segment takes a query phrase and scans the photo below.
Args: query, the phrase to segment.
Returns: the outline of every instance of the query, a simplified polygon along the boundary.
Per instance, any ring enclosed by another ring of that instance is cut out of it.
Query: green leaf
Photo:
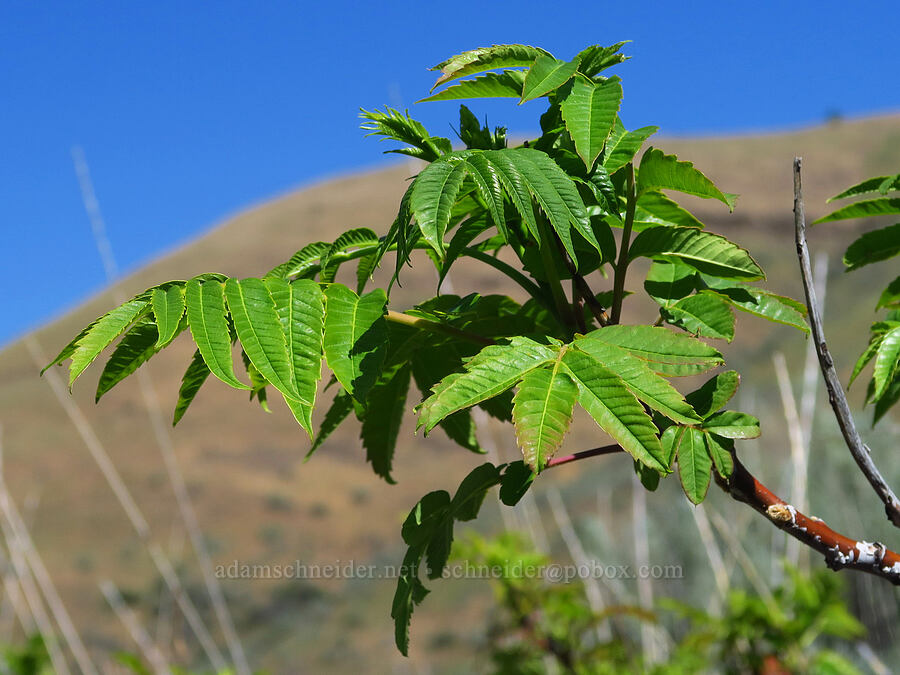
[[[271,293],[265,281],[252,278],[239,281],[233,278],[225,283],[225,295],[238,339],[247,355],[260,374],[282,393],[287,398],[298,400],[299,396],[292,375],[291,357],[288,353],[284,330]]]
[[[359,258],[357,269],[357,284],[356,291],[359,295],[363,293],[366,285],[371,278],[378,264],[379,260],[377,253],[372,253]]]
[[[649,270],[644,282],[644,287],[647,293],[663,308],[668,308],[697,290],[698,280],[696,271],[692,268],[682,264],[659,261],[654,261]]]
[[[876,309],[885,308],[896,308],[900,303],[900,276],[899,276],[887,286],[880,296]]]
[[[349,415],[354,409],[354,399],[344,390],[339,389],[324,417],[318,433],[307,454],[305,460],[311,456]]]
[[[361,430],[361,438],[366,451],[366,459],[371,463],[375,473],[391,484],[396,483],[391,475],[393,457],[404,414],[411,373],[409,365],[395,367],[392,371],[384,372],[369,392]]]
[[[464,104],[460,104],[460,125],[458,134],[461,140],[465,145],[467,149],[494,149],[492,136],[489,129],[486,125],[482,126],[477,117]]]
[[[693,504],[700,504],[706,496],[710,482],[712,465],[712,461],[707,449],[703,432],[693,427],[680,427],[676,440],[676,452],[679,476],[684,492]]]
[[[535,238],[540,243],[538,228],[531,210],[530,198],[524,199],[523,187],[535,198],[572,259],[577,260],[569,229],[573,227],[598,251],[602,249],[593,232],[587,211],[574,183],[548,155],[537,150],[525,148],[518,148],[508,150],[484,152],[485,157],[497,168],[500,179]]]
[[[450,507],[456,520],[467,522],[476,519],[488,490],[501,482],[501,476],[499,468],[490,463],[484,463],[470,472],[461,483],[453,497]],[[438,578],[446,563],[446,557],[441,565],[429,564],[431,578]]]
[[[59,355],[50,365],[71,356],[69,384],[70,389],[77,378],[93,361],[97,356],[136,321],[146,313],[150,304],[148,294],[141,294],[107,313],[92,323],[78,340],[70,354],[66,354],[61,360]],[[66,353],[68,347],[61,354]]]
[[[875,390],[873,399],[877,400],[883,395],[894,378],[897,371],[898,361],[900,357],[900,327],[896,327],[886,333],[880,342],[875,360],[874,371]]]
[[[430,164],[417,177],[411,197],[410,206],[424,238],[442,259],[445,249],[443,237],[450,219],[452,210],[467,172],[467,164],[460,156],[450,155],[445,158]]]
[[[759,437],[760,432],[758,419],[748,414],[731,411],[723,411],[714,414],[705,419],[702,427],[724,438],[739,439],[750,439]]]
[[[586,48],[579,53],[576,58],[579,62],[578,71],[589,77],[593,77],[604,70],[608,68],[623,62],[630,58],[623,54],[617,53],[628,41],[623,41],[607,47],[603,47],[599,45],[593,45]]]
[[[627,131],[621,121],[617,118],[606,145],[606,149],[604,153],[603,166],[610,175],[630,163],[648,137],[659,131],[659,127],[649,126],[632,131]]]
[[[885,260],[893,257],[900,253],[900,223],[863,234],[848,247],[843,257],[843,261],[849,272],[869,264]]]
[[[534,63],[527,72],[521,95],[520,104],[545,95],[557,89],[570,80],[577,70],[579,63],[577,58],[569,62],[560,61],[551,56],[540,55],[535,59]]]
[[[158,351],[157,345],[158,335],[157,327],[152,319],[145,317],[137,322],[125,335],[116,347],[105,366],[99,380],[95,400],[97,401],[116,384],[132,373]],[[185,325],[181,324],[182,330]]]
[[[711,283],[708,288],[714,293],[720,296],[733,306],[742,311],[775,322],[794,327],[809,334],[809,328],[805,319],[806,308],[801,305],[803,312],[796,310],[798,303],[789,298],[768,292],[762,289],[745,286],[731,286],[724,284]]]
[[[727,303],[720,296],[704,291],[678,301],[667,309],[662,309],[661,313],[667,322],[680,327],[698,336],[724,339],[730,342],[734,336],[734,330],[735,318]]]
[[[414,147],[398,151],[390,151],[410,155],[429,162],[436,160],[442,155],[451,152],[452,146],[448,138],[430,136],[424,126],[406,113],[402,113],[394,109],[386,107],[384,112],[376,110],[371,112],[361,109],[360,117],[365,120],[361,125],[362,129],[371,132],[366,135],[378,135],[412,145]]]
[[[895,378],[882,395],[875,403],[873,417],[873,427],[900,399],[900,379]],[[870,384],[874,385],[874,381]]]
[[[534,471],[540,472],[561,445],[570,425],[579,388],[561,366],[561,360],[558,356],[556,362],[549,367],[530,370],[522,379],[513,400],[513,416],[517,439],[525,461]]]
[[[426,494],[413,508],[404,523],[402,530],[403,537],[409,548],[403,560],[393,601],[391,615],[395,623],[395,642],[402,655],[408,655],[409,635],[409,627],[414,606],[420,603],[428,592],[419,578],[419,571],[426,547],[435,534],[438,525],[445,522],[450,502],[450,495],[445,491],[441,490]]]
[[[199,349],[194,352],[192,360],[183,376],[173,418],[173,426],[178,423],[195,397],[200,388],[210,374],[210,370]]]
[[[700,419],[681,394],[665,380],[651,370],[646,362],[623,349],[597,340],[581,339],[574,342],[574,346],[583,351],[615,373],[635,396],[651,408],[661,413],[673,421],[688,424],[698,423]]]
[[[308,244],[298,251],[286,262],[274,268],[266,274],[266,278],[276,277],[286,279],[290,277],[303,278],[318,269],[321,257],[327,254],[331,247],[330,243],[318,241]]]
[[[185,296],[187,316],[192,336],[210,371],[220,380],[237,389],[252,389],[248,386],[235,377],[231,353],[232,339],[226,315],[224,292],[224,285],[218,281],[203,281],[193,279],[187,283]]]
[[[723,364],[724,360],[717,350],[697,339],[677,333],[663,327],[614,325],[598,329],[584,336],[582,340],[597,340],[624,348],[635,356],[648,362],[650,369],[659,374],[669,376],[685,376],[699,374]]]
[[[442,490],[429,493],[418,502],[404,522],[402,529],[402,536],[409,549],[404,557],[393,602],[391,615],[395,622],[395,640],[398,648],[405,656],[408,652],[410,619],[414,606],[420,603],[428,592],[419,578],[421,563],[425,558],[429,577],[433,579],[441,576],[446,565],[452,545],[454,520],[467,521],[476,518],[488,490],[501,481],[500,469],[487,462],[473,470],[462,482],[452,500],[447,492]]]
[[[417,386],[425,397],[431,394],[432,387],[445,377],[459,370],[464,359],[460,343],[450,342],[443,345],[419,350],[411,354],[413,373]],[[482,449],[477,441],[476,426],[469,412],[465,410],[461,410],[443,419],[439,424],[451,440],[471,451],[481,453]]]
[[[500,491],[500,499],[502,503],[508,506],[515,506],[522,498],[528,490],[536,477],[535,472],[522,460],[508,463],[501,478]]]
[[[524,337],[513,337],[508,344],[487,346],[483,349],[465,365],[465,371],[447,376],[433,388],[433,394],[417,407],[419,415],[418,427],[424,427],[426,434],[443,419],[454,412],[469,407],[498,395],[511,388],[529,371],[555,359],[555,350]]]
[[[384,289],[376,289],[362,296],[358,296],[351,289],[339,284],[333,284],[325,291],[326,307],[324,349],[327,363],[343,387],[358,401],[363,402],[374,384],[384,359],[387,336],[386,321],[384,317],[387,299]]]
[[[473,153],[467,160],[469,174],[475,183],[479,195],[487,206],[492,219],[499,232],[504,235],[504,238],[508,239],[504,213],[502,188],[496,167],[488,161],[482,153]]]
[[[298,421],[312,438],[312,411],[315,405],[318,381],[321,376],[322,347],[325,315],[324,296],[318,284],[311,279],[302,279],[290,283],[279,279],[268,279],[264,281],[271,296],[282,331],[288,360],[287,377],[292,386],[293,397],[300,405],[290,407],[302,413]]]
[[[828,203],[853,196],[877,191],[884,195],[891,191],[900,190],[900,174],[889,176],[881,176],[867,179],[828,199]]]
[[[341,234],[331,245],[327,253],[322,256],[320,262],[320,281],[324,283],[330,283],[334,281],[338,268],[346,259],[347,254],[364,249],[370,249],[374,251],[380,242],[378,235],[369,228],[361,227],[351,229]],[[364,275],[364,279],[368,278],[370,272]]]
[[[848,383],[848,389],[857,377],[865,367],[877,354],[883,334],[876,333],[872,335],[866,348],[857,360]]]
[[[693,228],[658,226],[645,229],[636,236],[629,250],[629,260],[641,257],[669,259],[673,258],[711,276],[746,280],[764,279],[764,273],[747,251],[721,236]]]
[[[158,329],[158,341],[156,346],[161,349],[170,343],[179,331],[182,317],[185,311],[185,289],[183,284],[175,284],[165,289],[161,287],[153,288],[151,292],[151,302],[153,311]]]
[[[695,168],[691,162],[679,161],[675,155],[665,155],[661,150],[650,147],[642,156],[637,177],[637,186],[639,194],[649,190],[670,189],[707,199],[712,198],[721,201],[733,211],[737,195],[722,192],[701,172]]]
[[[724,407],[736,392],[740,383],[740,375],[735,371],[731,370],[720,373],[712,377],[698,389],[685,397],[687,401],[702,418],[706,418]]]
[[[507,70],[499,73],[488,73],[471,80],[464,80],[444,90],[422,99],[417,103],[476,98],[491,98],[500,97],[517,98],[521,97],[526,75],[525,71]]]
[[[453,264],[473,240],[490,227],[489,222],[484,213],[479,216],[471,218],[460,224],[448,245],[440,270],[438,287],[440,287]]]
[[[527,45],[511,44],[513,45],[495,45],[490,47],[471,50],[450,58],[429,69],[433,71],[440,71],[441,75],[432,87],[432,91],[440,85],[455,79],[495,69],[513,67],[527,67],[532,65],[537,57],[550,55],[545,50]]]
[[[268,413],[271,411],[268,405],[266,388],[269,383],[256,368],[252,363],[246,353],[241,349],[241,354],[244,365],[251,384],[250,400],[256,397],[262,409]]]
[[[724,438],[714,433],[705,433],[704,435],[708,452],[719,475],[726,480],[730,478],[734,468],[734,442],[730,439]]]
[[[573,81],[571,90],[561,103],[561,111],[566,127],[574,142],[576,150],[584,163],[589,173],[605,144],[615,123],[622,98],[622,88],[619,78],[610,78],[601,83],[595,83],[589,80],[578,77]]]
[[[874,216],[894,214],[900,213],[900,198],[879,198],[870,200],[863,200],[855,202],[836,210],[830,214],[814,221],[812,225],[823,223],[836,221],[840,220],[862,218]]]
[[[639,402],[616,374],[596,359],[579,350],[567,350],[563,357],[564,371],[578,383],[580,405],[590,414],[601,428],[638,461],[664,474],[663,453],[657,435],[657,430]]]
[[[691,227],[703,230],[704,225],[695,216],[659,191],[650,190],[643,193],[638,198],[636,204],[635,221],[639,221],[658,224],[669,224],[681,227]]]

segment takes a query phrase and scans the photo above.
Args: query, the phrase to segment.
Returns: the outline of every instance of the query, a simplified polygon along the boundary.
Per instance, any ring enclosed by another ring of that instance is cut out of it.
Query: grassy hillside
[[[481,459],[451,445],[437,433],[424,441],[408,419],[396,462],[396,486],[385,486],[365,464],[353,424],[344,425],[307,464],[302,460],[310,444],[284,407],[276,404],[268,416],[243,394],[213,380],[205,385],[185,419],[170,433],[196,509],[217,563],[267,563],[400,562],[399,523],[416,500],[429,489],[452,488]],[[160,584],[150,561],[81,440],[34,364],[23,341],[0,351],[0,421],[3,425],[4,473],[19,505],[29,502],[32,536],[90,648],[99,654],[130,645],[98,591],[98,580],[112,578],[135,602],[148,628],[155,628]],[[691,160],[726,190],[742,194],[734,214],[698,199],[692,206],[713,231],[721,231],[750,250],[768,271],[770,288],[801,297],[793,248],[791,158],[803,155],[808,216],[824,214],[825,198],[862,177],[897,170],[900,163],[900,115],[764,136],[658,139],[656,145]],[[393,580],[280,582],[224,580],[224,586],[254,664],[281,673],[299,665],[346,673],[378,663],[382,672],[397,666],[389,618]],[[382,171],[347,177],[306,188],[240,214],[203,237],[123,280],[116,290],[129,295],[159,281],[213,271],[240,276],[259,275],[311,240],[330,239],[348,227],[367,226],[384,233],[414,167],[396,165]],[[151,525],[154,541],[171,550],[201,606],[205,605],[196,565],[185,539],[137,381],[125,381],[94,406],[90,375],[77,385],[73,397],[114,461]],[[745,402],[764,419],[764,441],[742,448],[749,466],[780,487],[778,458],[788,454],[771,366],[771,352],[782,348],[796,364],[806,347],[801,334],[742,319],[737,343],[724,349],[745,373]],[[465,671],[482,629],[489,593],[483,582],[436,583],[435,591],[414,619],[412,662]],[[606,457],[591,465],[546,476],[547,483],[567,488],[568,502],[598,553],[611,563],[629,562],[629,505],[618,519],[617,499],[629,495],[629,463]],[[887,269],[842,277],[838,255],[852,238],[852,223],[813,229],[812,249],[832,253],[827,324],[837,361],[847,373],[872,315],[872,291],[888,274]],[[148,366],[167,420],[192,346],[184,337]],[[79,329],[113,304],[109,291],[33,334],[50,357]],[[400,309],[425,297],[437,280],[428,265],[406,272],[391,304]],[[487,277],[483,268],[471,265],[454,276],[457,292],[515,292]],[[710,583],[704,558],[697,555],[679,587],[667,586],[664,593],[687,596]],[[579,420],[566,445],[574,451],[603,442],[584,420]],[[662,547],[673,532],[670,506],[659,510],[649,526]],[[853,505],[836,513],[821,509],[836,526],[858,528],[862,522]],[[711,505],[746,523],[757,517],[715,494]],[[493,429],[503,457],[516,453],[509,429]],[[176,621],[175,657],[183,657],[192,636]],[[489,504],[483,528],[499,527],[499,511]],[[672,504],[672,484],[650,503]],[[683,536],[697,537],[685,506]],[[859,507],[878,516],[874,497]],[[884,527],[867,538],[891,537]],[[768,546],[772,536],[764,526],[760,532]],[[631,318],[643,320],[648,305]]]

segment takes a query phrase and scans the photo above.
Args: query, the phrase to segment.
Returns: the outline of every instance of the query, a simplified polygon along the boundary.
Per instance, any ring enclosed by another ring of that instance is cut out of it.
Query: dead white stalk
[[[25,559],[24,546],[18,539],[5,519],[0,519],[0,529],[5,540],[10,560],[14,568],[27,605],[36,627],[45,644],[52,666],[57,675],[69,675],[69,668],[56,637],[54,627],[46,610]]]
[[[648,568],[650,557],[646,492],[637,475],[632,475],[631,485],[632,497],[632,527],[634,539],[634,548],[636,569]],[[645,664],[657,664],[666,657],[666,647],[657,626],[647,621],[640,623],[641,645]],[[653,582],[650,578],[638,574],[637,585],[639,603],[644,609],[651,610],[654,604]]]
[[[585,551],[571,520],[558,490],[554,487],[549,487],[545,492],[546,497],[560,533],[573,561],[579,568],[588,570],[592,569],[589,558]],[[595,615],[600,615],[605,607],[599,581],[593,576],[588,573],[583,580],[586,598],[590,608]],[[596,633],[599,643],[607,642],[611,637],[609,622],[605,621],[598,624]]]
[[[125,603],[118,589],[113,582],[106,580],[99,583],[101,591],[109,604],[140,650],[147,662],[157,675],[171,675],[171,670],[165,658],[156,645],[141,625],[136,615]]]
[[[714,535],[703,503],[693,507],[687,507],[693,517],[705,551],[712,570],[718,595],[711,597],[712,606],[710,610],[714,612],[726,597],[730,586],[729,574],[722,555],[721,550]]]
[[[227,646],[238,675],[250,675],[250,670],[243,647],[237,633],[220,584],[214,574],[212,561],[180,468],[176,456],[172,439],[162,413],[149,372],[143,368],[136,373],[144,402],[156,440],[161,452],[168,478],[173,489],[177,505],[199,564],[200,571]],[[103,263],[107,281],[111,284],[117,280],[118,268],[95,193],[84,154],[81,148],[77,147],[72,151],[75,168],[81,188],[85,208],[90,219],[95,242]],[[116,302],[120,304],[126,300],[119,291],[114,290]]]
[[[147,547],[158,571],[174,596],[211,664],[218,671],[225,670],[227,665],[221,653],[213,641],[188,595],[184,591],[167,558],[158,549],[150,544],[150,527],[104,448],[86,418],[71,397],[67,395],[65,388],[56,372],[51,368],[43,376],[66,412],[117,498],[139,538]],[[27,336],[24,341],[36,365],[40,368],[49,361],[33,336]],[[158,555],[154,555],[154,550],[158,550]]]
[[[788,436],[791,453],[792,479],[791,498],[797,509],[804,512],[808,510],[806,503],[806,480],[805,439],[795,398],[792,388],[784,354],[777,351],[772,357],[788,432]],[[800,549],[800,542],[793,538],[788,538],[785,555],[787,560],[796,567],[799,563]]]
[[[4,612],[1,625],[3,630],[2,637],[3,644],[9,644],[12,638],[15,622],[17,618],[25,636],[32,635],[36,629],[33,618],[25,605],[20,585],[11,562],[6,556],[2,547],[0,547],[0,564],[4,569],[3,581],[4,591]]]
[[[750,583],[772,613],[776,614],[780,611],[768,586],[762,578],[751,559],[734,533],[730,524],[725,521],[723,517],[715,511],[711,511],[710,515],[712,523],[715,527],[720,537],[725,540],[733,557],[741,567]]]
[[[92,662],[71,618],[62,601],[24,522],[10,494],[6,484],[3,469],[2,436],[0,436],[0,511],[13,536],[21,547],[26,563],[33,575],[60,631],[79,668],[84,675],[99,675]]]

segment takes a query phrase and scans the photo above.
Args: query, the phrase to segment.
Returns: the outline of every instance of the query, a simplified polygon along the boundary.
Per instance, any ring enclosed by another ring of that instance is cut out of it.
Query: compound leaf
[[[465,372],[450,374],[434,386],[432,395],[418,406],[419,418],[418,426],[428,432],[448,415],[496,396],[511,388],[529,371],[555,359],[555,350],[524,337],[514,337],[506,344],[485,347],[465,365]]]

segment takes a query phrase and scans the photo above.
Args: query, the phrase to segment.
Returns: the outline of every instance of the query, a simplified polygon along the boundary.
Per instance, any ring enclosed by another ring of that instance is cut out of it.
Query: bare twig
[[[614,444],[583,451],[568,455],[555,457],[548,461],[546,468],[549,468],[566,464],[575,461],[591,457],[619,452],[623,450],[620,445]]]
[[[900,585],[900,554],[888,549],[881,543],[852,539],[833,530],[821,519],[803,514],[792,505],[779,498],[749,472],[735,456],[733,471],[729,479],[723,479],[714,470],[713,475],[720,487],[734,499],[747,504],[765,516],[776,526],[824,556],[826,564],[834,570],[847,568],[865,572],[884,578],[896,585]],[[565,463],[599,455],[610,454],[617,451],[626,452],[619,446],[605,446],[605,447],[568,456]]]
[[[821,369],[829,395],[829,400],[848,448],[858,466],[884,504],[887,517],[895,526],[900,527],[900,502],[886,482],[872,460],[870,449],[863,443],[855,426],[844,391],[837,374],[825,340],[823,326],[812,278],[806,234],[806,227],[801,186],[801,158],[794,158],[794,211],[796,246],[806,298],[812,335],[818,356]]]

